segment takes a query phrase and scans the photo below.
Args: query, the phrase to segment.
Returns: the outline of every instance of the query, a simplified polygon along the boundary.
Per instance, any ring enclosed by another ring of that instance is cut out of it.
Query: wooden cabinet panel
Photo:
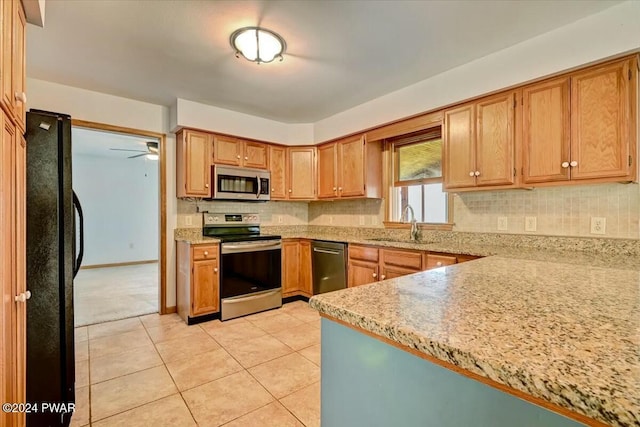
[[[219,284],[218,259],[210,259],[212,260],[193,261],[192,294],[192,304],[191,311],[194,316],[202,315],[212,313],[219,311]]]
[[[335,198],[339,195],[338,190],[337,174],[338,174],[337,166],[338,160],[338,144],[332,143],[318,147],[318,198]]]
[[[313,294],[312,276],[311,253],[311,242],[307,240],[301,240],[299,243],[299,289],[308,296],[312,296]]]
[[[421,269],[416,269],[397,266],[391,265],[384,265],[381,270],[380,280],[392,279],[404,276],[409,274],[413,274],[421,271]]]
[[[273,146],[269,146],[269,169],[271,173],[271,199],[287,199],[286,182],[286,147]]]
[[[476,185],[482,186],[497,185],[508,185],[514,183],[515,174],[514,153],[515,131],[514,108],[515,94],[512,92],[483,100],[476,104],[477,124],[476,155]]]
[[[268,165],[268,148],[267,144],[257,142],[249,141],[244,141],[243,148],[244,155],[243,156],[243,166],[245,167],[263,169],[267,169]]]
[[[211,135],[206,133],[189,130],[183,130],[177,133],[176,185],[177,197],[207,197],[211,195],[211,163],[210,159],[211,143]]]
[[[18,0],[11,0],[14,4],[13,17],[13,41],[12,68],[12,96],[14,115],[15,120],[18,127],[23,130],[25,129],[26,109],[25,100],[23,97],[25,90],[26,77],[25,76],[25,60],[26,50],[25,45],[26,33],[26,20],[23,8]]]
[[[560,78],[523,88],[523,183],[531,183],[568,180],[570,176],[570,133],[569,78]]]
[[[213,259],[218,258],[218,245],[212,246],[203,246],[199,245],[193,247],[193,259],[196,261],[200,260]]]
[[[13,24],[14,14],[13,10],[15,2],[12,0],[3,0],[0,5],[1,11],[0,21],[2,24],[1,31],[1,53],[0,75],[1,91],[0,102],[2,106],[8,114],[13,114],[13,108],[14,96],[12,88],[13,84]]]
[[[453,255],[446,255],[434,254],[428,253],[430,254],[426,254],[426,262],[425,268],[426,270],[434,268],[456,264],[458,261],[457,256]]]
[[[299,283],[298,283],[300,275],[299,257],[299,244],[297,240],[283,240],[282,245],[282,289],[283,297],[299,290]]]
[[[382,249],[382,264],[386,267],[391,265],[408,269],[419,271],[422,269],[422,252],[418,251],[414,251],[391,249]]]
[[[626,60],[576,73],[571,78],[571,162],[571,179],[583,179],[613,177],[623,177],[629,175],[629,160],[630,152],[629,141],[630,133],[629,129],[630,101],[629,102],[630,61]]]
[[[367,165],[365,158],[365,135],[349,140],[343,141],[337,146],[339,147],[337,168],[338,178],[338,194],[342,197],[365,196],[365,166],[376,167],[375,165]]]
[[[475,134],[475,109],[473,104],[468,104],[451,110],[445,111],[444,118],[443,141],[443,172],[444,188],[449,189],[472,187],[475,185]]]
[[[288,150],[288,177],[288,195],[289,199],[315,199],[315,180],[316,176],[315,171],[315,147],[289,147]]]
[[[213,140],[213,162],[217,164],[223,164],[237,166],[241,166],[242,152],[242,141],[236,138],[216,135]]]
[[[348,255],[349,259],[355,259],[379,263],[379,250],[377,247],[373,247],[354,245],[348,245]]]
[[[348,267],[348,287],[353,287],[372,283],[378,281],[378,263],[350,259]]]
[[[26,141],[22,135],[16,135],[17,140],[15,152],[15,218],[16,230],[14,251],[15,267],[15,295],[19,295],[27,291],[26,286]],[[26,376],[26,308],[27,303],[15,303],[15,351],[14,360],[17,378],[13,402],[26,402],[26,385],[24,380]],[[25,414],[18,413],[15,426],[24,426],[26,421]]]

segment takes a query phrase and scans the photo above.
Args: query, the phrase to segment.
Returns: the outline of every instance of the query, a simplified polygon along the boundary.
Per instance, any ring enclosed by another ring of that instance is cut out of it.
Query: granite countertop
[[[593,266],[594,254],[575,255],[564,253],[564,259],[554,259],[552,254],[545,260],[495,256],[376,283],[315,296],[309,301],[312,307],[327,315],[525,393],[605,423],[618,426],[640,425],[640,266],[630,259],[616,267]]]
[[[202,229],[198,228],[196,229],[176,229],[174,232],[174,240],[179,241],[187,242],[191,244],[217,244],[221,242],[221,240],[216,238],[202,236]]]

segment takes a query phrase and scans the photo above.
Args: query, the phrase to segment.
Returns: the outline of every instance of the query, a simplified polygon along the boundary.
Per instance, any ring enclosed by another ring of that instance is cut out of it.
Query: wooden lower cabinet
[[[283,297],[287,297],[299,295],[310,297],[313,295],[312,284],[311,255],[311,241],[302,239],[283,239],[282,246],[282,289]]]
[[[427,270],[455,264],[459,262],[464,262],[458,260],[458,256],[454,255],[450,255],[429,253],[425,253],[423,262],[425,271]]]
[[[182,241],[177,241],[177,290],[176,297],[178,315],[188,323],[190,318],[216,313],[220,311],[219,273],[219,245],[204,244],[200,245],[195,245]]]

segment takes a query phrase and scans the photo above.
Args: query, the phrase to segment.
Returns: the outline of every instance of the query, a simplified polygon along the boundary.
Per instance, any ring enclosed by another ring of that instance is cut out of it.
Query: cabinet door
[[[378,275],[378,264],[370,262],[350,259],[348,267],[348,287],[353,287],[367,284],[375,282],[379,280]]]
[[[629,164],[630,154],[629,139],[630,135],[629,128],[630,100],[629,82],[631,74],[629,65],[631,61],[627,60],[574,74],[571,79],[571,163],[576,166],[571,166],[571,179],[582,179],[616,177],[623,177],[629,174]]]
[[[210,161],[211,139],[210,134],[188,130],[185,130],[178,134],[177,155],[177,197],[206,197],[211,195],[211,166]]]
[[[385,268],[391,265],[398,267],[420,271],[422,268],[422,263],[423,253],[419,251],[413,251],[390,249],[381,249],[382,255],[382,262]]]
[[[514,147],[515,141],[515,123],[514,116],[515,92],[508,93],[482,100],[476,104],[477,123],[476,146],[476,185],[480,186],[499,185],[508,185],[514,183],[515,175]]]
[[[14,116],[18,127],[23,130],[25,129],[25,118],[26,108],[23,96],[25,89],[25,42],[26,20],[22,6],[18,0],[13,0],[14,5],[13,40],[12,69],[13,85],[11,94],[13,102]]]
[[[267,169],[268,165],[268,148],[267,144],[249,141],[244,141],[244,149],[243,166],[245,167],[263,169]]]
[[[216,164],[223,164],[236,166],[240,166],[242,161],[242,141],[235,138],[223,136],[219,136],[215,135],[213,142],[213,162]]]
[[[361,136],[351,140],[344,141],[339,144],[338,161],[338,166],[337,170],[338,176],[338,194],[342,197],[364,196],[365,192],[365,137]]]
[[[476,179],[474,174],[476,170],[475,149],[475,110],[473,104],[468,104],[461,107],[446,111],[444,115],[443,150],[443,184],[445,189],[452,189],[470,187],[475,186]]]
[[[299,290],[311,297],[313,293],[312,280],[311,255],[311,245],[310,241],[299,241]]]
[[[192,287],[191,292],[192,292],[191,311],[193,316],[219,312],[219,284],[218,259],[209,259],[211,260],[193,261]]]
[[[305,199],[307,200],[315,198],[315,193],[316,183],[315,179],[316,175],[315,162],[315,147],[296,148],[290,147],[288,150],[288,193],[289,199]]]
[[[391,279],[407,275],[416,273],[421,271],[421,270],[389,265],[383,265],[381,273],[380,280],[384,280]]]
[[[26,164],[26,142],[22,135],[16,135],[17,139],[15,154],[15,217],[16,231],[14,251],[15,281],[14,290],[16,296],[26,292]],[[15,347],[14,364],[16,372],[16,381],[15,394],[12,402],[26,402],[26,396],[25,380],[26,376],[26,305],[29,301],[22,303],[15,303]],[[25,413],[18,413],[15,426],[24,426],[26,421]]]
[[[569,180],[570,170],[569,166],[570,134],[569,78],[560,78],[531,86],[523,89],[523,182],[532,183]]]
[[[427,270],[444,266],[452,265],[457,263],[459,261],[455,255],[446,255],[430,254],[426,254],[426,262],[425,269]]]
[[[13,23],[14,15],[13,8],[15,4],[13,0],[3,0],[0,5],[1,11],[1,19],[2,27],[0,28],[1,34],[1,53],[0,51],[1,61],[0,74],[1,92],[0,101],[6,112],[13,114],[13,109],[14,95],[12,90],[13,82],[13,58]]]
[[[339,196],[337,180],[337,168],[338,146],[336,143],[332,143],[318,147],[318,198],[335,198]]]
[[[287,199],[286,182],[286,148],[278,146],[269,146],[269,168],[271,175],[271,193],[270,195],[271,199]]]
[[[299,283],[298,283],[300,275],[299,262],[299,244],[297,240],[285,241],[282,242],[282,293],[285,295],[299,290]]]

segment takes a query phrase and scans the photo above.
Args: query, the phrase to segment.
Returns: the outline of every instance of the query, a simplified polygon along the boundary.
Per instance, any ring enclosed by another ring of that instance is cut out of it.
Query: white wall
[[[172,231],[176,228],[177,214],[177,202],[175,190],[175,135],[169,132],[169,107],[105,94],[36,79],[27,78],[28,108],[33,108],[70,114],[73,118],[83,120],[166,134],[166,143],[167,215],[166,237],[167,249],[167,256],[165,262],[167,274],[166,304],[170,307],[175,305],[175,244]]]
[[[378,98],[314,123],[314,141],[320,142],[457,102],[477,96],[623,53],[640,49],[640,1],[629,1],[592,15],[568,25],[450,70],[428,79]]]
[[[158,203],[158,162],[141,158],[132,159],[98,156],[74,153],[72,161],[73,169],[73,186],[83,208],[85,232],[85,250],[83,262],[84,266],[150,260],[158,259],[159,226]]]

